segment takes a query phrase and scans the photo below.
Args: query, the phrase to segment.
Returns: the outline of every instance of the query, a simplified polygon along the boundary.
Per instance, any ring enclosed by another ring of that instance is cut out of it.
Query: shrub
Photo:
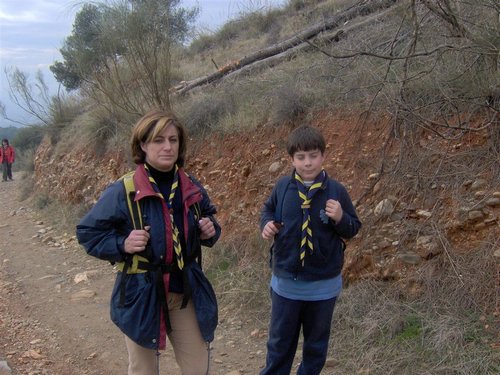
[[[234,96],[225,94],[221,95],[208,94],[196,99],[190,103],[186,112],[182,117],[190,134],[195,135],[202,135],[216,127],[219,122],[225,115],[234,113],[236,105],[235,103]]]
[[[310,105],[310,101],[305,93],[302,85],[296,82],[288,81],[271,92],[270,97],[272,105],[270,111],[271,120],[273,124],[292,124],[300,120],[305,116]]]

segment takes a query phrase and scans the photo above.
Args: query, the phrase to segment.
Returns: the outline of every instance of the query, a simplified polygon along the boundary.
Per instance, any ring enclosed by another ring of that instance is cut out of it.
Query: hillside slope
[[[264,323],[268,317],[268,243],[260,237],[258,226],[259,212],[276,179],[292,172],[285,150],[285,139],[292,128],[306,121],[322,130],[328,143],[325,164],[326,172],[346,185],[364,225],[360,234],[347,245],[344,272],[346,287],[336,309],[332,353],[343,360],[335,364],[337,374],[493,374],[498,372],[499,322],[500,155],[499,96],[495,93],[500,81],[497,73],[499,42],[496,9],[489,0],[473,5],[466,1],[448,2],[440,8],[427,1],[377,1],[397,4],[387,11],[348,19],[331,32],[342,32],[337,40],[308,40],[306,49],[288,55],[276,65],[260,66],[172,97],[173,106],[187,126],[191,137],[188,148],[187,169],[202,181],[216,206],[223,233],[218,245],[203,258],[220,300],[222,320]],[[109,184],[134,167],[129,162],[127,139],[135,117],[115,107],[109,114],[96,98],[86,98],[75,120],[61,127],[59,137],[46,137],[36,152],[33,181],[34,198],[56,222],[64,221],[69,231]],[[320,20],[341,19],[354,5],[363,6],[371,2],[312,0],[309,7],[290,7],[274,18],[255,13],[220,30],[205,46],[180,51],[174,62],[179,80],[186,82],[215,74],[213,64],[234,61],[290,38]],[[61,221],[57,204],[70,209],[70,214]]]
[[[412,191],[393,176],[380,173],[382,165],[397,163],[398,157],[394,150],[385,150],[390,128],[387,118],[368,125],[372,132],[359,132],[355,115],[337,117],[331,114],[321,114],[311,122],[324,132],[327,142],[325,168],[329,174],[344,183],[357,205],[357,209],[364,224],[361,234],[348,246],[346,275],[350,280],[368,276],[378,278],[397,280],[418,269],[419,265],[437,256],[446,257],[449,251],[466,252],[476,250],[489,243],[495,248],[500,234],[500,191],[495,170],[488,169],[460,178],[461,182],[446,176],[429,181]],[[291,165],[284,149],[284,141],[290,129],[288,126],[263,127],[255,131],[215,136],[190,142],[187,169],[201,180],[218,208],[218,217],[224,230],[222,240],[227,242],[244,243],[258,234],[258,216],[263,202],[269,194],[274,182],[281,176],[291,172]],[[106,186],[132,168],[126,161],[125,150],[117,150],[113,153],[99,156],[90,154],[88,149],[75,149],[63,155],[53,155],[53,146],[46,140],[39,150],[35,163],[35,186],[38,191],[50,191],[51,198],[73,204],[84,203],[86,207],[94,202]],[[470,136],[453,146],[448,156],[452,163],[462,156],[480,154],[488,145],[487,133]],[[439,156],[426,160],[425,149],[433,142],[441,141],[423,132],[420,140],[422,151],[421,169],[424,174],[430,165],[439,160]],[[245,248],[240,250],[253,257],[256,249]],[[418,185],[417,176],[403,176]]]

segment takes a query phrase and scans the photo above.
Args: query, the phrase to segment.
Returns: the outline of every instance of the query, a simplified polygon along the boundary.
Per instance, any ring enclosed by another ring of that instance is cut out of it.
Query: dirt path
[[[127,359],[123,336],[109,319],[109,299],[115,275],[111,266],[107,263],[91,257],[76,243],[72,233],[67,234],[59,233],[57,228],[48,227],[28,208],[18,201],[17,196],[22,180],[14,174],[14,182],[0,182],[0,292],[0,374],[90,374],[94,375],[126,374]],[[265,353],[265,334],[264,325],[231,317],[222,316],[213,345],[213,369],[215,374],[257,374],[264,361]],[[172,353],[169,349],[162,354],[161,374],[179,374]]]

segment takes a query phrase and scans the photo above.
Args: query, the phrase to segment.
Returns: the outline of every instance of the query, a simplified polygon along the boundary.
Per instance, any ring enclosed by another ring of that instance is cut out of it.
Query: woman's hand
[[[200,237],[201,240],[205,240],[210,238],[214,236],[216,233],[215,228],[213,223],[209,218],[205,217],[199,220],[199,227],[201,232]]]
[[[125,239],[124,246],[124,251],[127,253],[132,254],[144,251],[149,240],[150,236],[149,231],[151,226],[147,226],[142,230],[132,230],[128,237]]]

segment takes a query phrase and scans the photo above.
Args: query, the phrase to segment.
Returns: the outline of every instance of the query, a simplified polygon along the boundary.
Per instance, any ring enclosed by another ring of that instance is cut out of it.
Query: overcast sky
[[[47,0],[0,0],[0,100],[6,107],[8,116],[21,121],[26,120],[21,111],[10,101],[8,94],[8,85],[4,70],[16,67],[33,77],[37,71],[41,70],[46,81],[49,85],[52,95],[56,93],[57,85],[48,67],[56,60],[61,60],[60,49],[65,38],[71,34],[74,17],[83,1]],[[198,28],[205,31],[214,31],[229,19],[233,18],[242,12],[258,9],[262,7],[278,6],[287,3],[287,0],[181,0],[181,5],[189,8],[198,5],[201,10],[197,23]],[[5,127],[15,124],[0,118],[0,126]]]

